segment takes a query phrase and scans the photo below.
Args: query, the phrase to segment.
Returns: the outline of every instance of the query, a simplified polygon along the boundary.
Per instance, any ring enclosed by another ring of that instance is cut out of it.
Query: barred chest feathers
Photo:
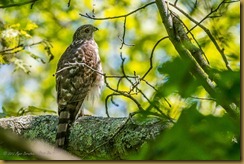
[[[86,51],[94,50],[93,51],[95,50],[95,53],[89,53],[85,52],[84,54],[92,54],[96,56],[88,56],[86,55],[83,57],[88,58],[93,58],[93,61],[97,63],[94,63],[93,69],[97,71],[94,72],[95,76],[95,79],[93,83],[91,85],[89,89],[88,96],[87,94],[86,101],[87,99],[90,103],[91,101],[93,104],[97,97],[98,98],[101,93],[102,86],[104,85],[104,80],[103,75],[99,74],[102,73],[103,73],[101,62],[100,58],[99,53],[98,47],[95,41],[94,40],[90,40],[90,41],[84,43],[83,46],[88,47],[93,47],[89,50]],[[90,46],[86,46],[86,44],[90,44]]]

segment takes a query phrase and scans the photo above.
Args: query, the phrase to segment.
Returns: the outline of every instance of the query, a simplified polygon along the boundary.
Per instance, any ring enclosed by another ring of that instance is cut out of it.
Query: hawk
[[[57,126],[56,145],[62,148],[66,148],[68,144],[69,129],[72,123],[74,122],[78,115],[84,115],[82,105],[85,99],[90,99],[94,100],[95,97],[100,94],[100,91],[103,83],[102,68],[100,59],[98,51],[98,47],[93,36],[95,34],[93,33],[99,29],[92,25],[88,24],[82,26],[77,29],[73,36],[73,40],[72,44],[68,47],[61,57],[59,61],[57,66],[56,77],[56,82],[57,98],[59,119],[58,128]]]

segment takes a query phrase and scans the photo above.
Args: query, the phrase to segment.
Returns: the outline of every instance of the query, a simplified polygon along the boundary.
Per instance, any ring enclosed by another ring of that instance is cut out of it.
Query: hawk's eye
[[[86,31],[84,32],[89,33],[90,30],[88,28],[84,30]]]

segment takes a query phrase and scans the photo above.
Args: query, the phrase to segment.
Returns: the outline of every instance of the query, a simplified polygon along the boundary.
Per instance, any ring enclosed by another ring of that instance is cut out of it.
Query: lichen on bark
[[[69,145],[67,149],[69,152],[81,158],[81,159],[94,160],[92,159],[106,160],[127,159],[128,155],[132,153],[136,153],[144,143],[155,138],[157,135],[167,128],[171,127],[171,123],[168,121],[153,117],[144,119],[141,121],[135,118],[125,118],[127,117],[119,118],[96,117],[90,116],[85,116],[76,120],[71,129],[69,140]],[[16,117],[5,119],[0,119],[0,125],[4,128],[11,129],[18,134],[23,136],[28,139],[38,139],[43,140],[51,144],[55,143],[56,128],[58,120],[57,116],[53,115],[42,115],[40,116],[28,116]]]

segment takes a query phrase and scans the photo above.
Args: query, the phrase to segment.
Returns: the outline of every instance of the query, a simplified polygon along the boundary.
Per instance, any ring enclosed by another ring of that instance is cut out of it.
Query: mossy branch
[[[69,139],[69,143],[67,151],[77,156],[82,159],[100,159],[105,160],[126,159],[130,153],[135,153],[142,145],[142,144],[154,138],[165,129],[170,127],[171,123],[168,121],[164,121],[158,118],[143,118],[141,122],[136,118],[132,117],[124,118],[117,118],[99,117],[85,116],[78,119],[73,125],[71,129],[71,133]],[[16,133],[30,140],[42,140],[49,143],[54,145],[55,141],[56,130],[56,126],[58,121],[57,116],[53,115],[44,115],[40,116],[27,116],[8,118],[0,119],[0,127],[7,129],[10,129]]]

